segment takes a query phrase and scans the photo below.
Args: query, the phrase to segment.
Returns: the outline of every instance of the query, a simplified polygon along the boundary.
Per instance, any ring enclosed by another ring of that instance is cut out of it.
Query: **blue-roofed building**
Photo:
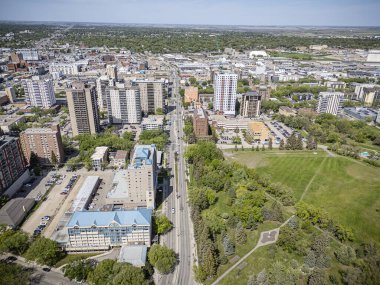
[[[113,211],[104,212],[78,211],[73,214],[66,226],[69,238],[66,247],[66,251],[84,251],[107,250],[111,247],[127,245],[143,245],[150,246],[151,242],[151,225],[152,209],[141,208],[133,210]]]

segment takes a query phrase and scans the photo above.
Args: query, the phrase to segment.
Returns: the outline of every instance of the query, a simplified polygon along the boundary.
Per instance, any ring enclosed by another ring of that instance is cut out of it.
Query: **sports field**
[[[380,169],[365,164],[355,160],[339,156],[331,157],[322,151],[314,152],[301,151],[297,152],[279,151],[266,151],[262,152],[250,151],[225,151],[225,157],[247,165],[247,166],[256,168],[258,172],[268,174],[274,182],[280,182],[292,188],[297,200],[303,200],[327,211],[333,219],[353,229],[357,242],[368,240],[374,240],[380,245],[380,198]]]

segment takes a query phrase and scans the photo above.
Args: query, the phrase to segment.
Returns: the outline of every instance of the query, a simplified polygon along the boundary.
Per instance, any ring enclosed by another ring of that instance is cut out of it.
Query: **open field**
[[[257,152],[253,151],[241,151],[235,152],[225,151],[225,157],[255,168],[261,174],[268,174],[274,182],[280,182],[293,189],[295,198],[317,206],[327,211],[334,220],[353,229],[357,242],[373,240],[380,244],[380,203],[380,170],[376,168],[345,157],[329,157],[323,152],[310,152],[302,151],[298,152],[276,151]]]

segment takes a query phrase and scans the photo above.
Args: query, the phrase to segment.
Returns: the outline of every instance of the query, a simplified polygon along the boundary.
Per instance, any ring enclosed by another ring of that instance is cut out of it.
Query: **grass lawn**
[[[357,242],[369,240],[374,240],[380,245],[380,201],[380,169],[343,157],[329,157],[322,151],[315,152],[300,151],[292,152],[275,150],[262,152],[250,151],[224,151],[227,159],[235,160],[248,166],[256,168],[258,172],[270,175],[273,181],[282,183],[292,188],[298,201],[304,192],[303,200],[327,211],[334,220],[353,229]]]
[[[91,253],[73,254],[69,254],[67,255],[62,259],[53,266],[57,268],[65,264],[67,264],[74,261],[87,258],[101,254],[101,252],[97,253]]]

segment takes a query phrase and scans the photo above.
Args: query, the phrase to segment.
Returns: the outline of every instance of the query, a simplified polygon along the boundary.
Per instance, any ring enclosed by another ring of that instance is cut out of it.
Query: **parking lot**
[[[265,123],[270,130],[274,138],[274,146],[279,144],[280,140],[283,139],[285,143],[286,141],[286,140],[293,132],[294,131],[290,128],[284,125],[283,123],[275,121],[267,121]]]
[[[57,230],[62,230],[64,226],[71,216],[67,214],[74,200],[85,180],[89,176],[99,176],[102,180],[102,181],[96,193],[99,193],[99,195],[95,194],[92,203],[93,206],[89,210],[93,211],[98,210],[104,206],[106,194],[111,187],[112,182],[114,175],[114,170],[96,171],[92,171],[88,172],[84,170],[82,171],[77,171],[80,176],[77,182],[71,191],[66,195],[58,195],[67,197],[66,199],[59,208],[56,214],[48,226],[43,233],[44,236],[51,238],[56,239],[56,234]]]
[[[40,226],[43,235],[50,238],[57,228],[61,220],[65,218],[65,214],[70,208],[73,201],[87,176],[94,175],[100,176],[102,182],[98,190],[99,194],[95,196],[93,203],[94,203],[92,210],[97,210],[104,206],[106,194],[109,190],[114,176],[112,170],[100,171],[91,171],[89,172],[84,169],[81,169],[75,172],[68,172],[64,169],[60,169],[57,173],[63,177],[58,185],[53,186],[46,198],[40,205],[27,219],[22,226],[22,230],[31,234]],[[40,191],[35,189],[47,189],[51,186],[45,186],[52,177],[52,171],[45,177],[35,182],[33,193],[31,193],[35,199]],[[73,177],[78,174],[77,182],[73,183]],[[72,188],[67,192],[67,186],[72,184]],[[45,216],[49,216],[49,220],[42,220]],[[47,225],[41,227],[41,223]]]

